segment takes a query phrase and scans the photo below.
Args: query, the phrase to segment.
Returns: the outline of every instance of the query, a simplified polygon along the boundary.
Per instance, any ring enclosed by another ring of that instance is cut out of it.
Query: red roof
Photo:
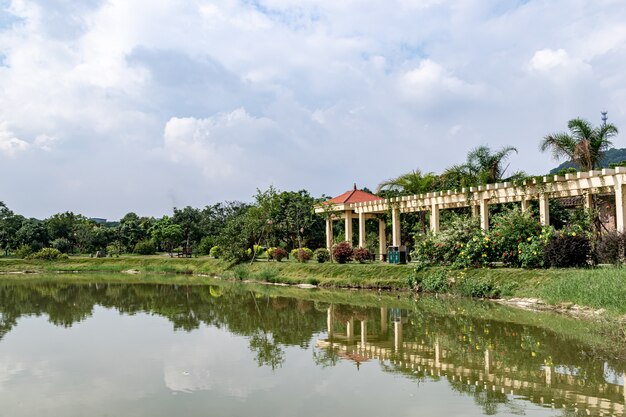
[[[355,183],[353,190],[350,190],[336,197],[332,198],[329,202],[335,204],[340,204],[359,203],[378,200],[382,200],[384,199],[373,194],[357,189]]]

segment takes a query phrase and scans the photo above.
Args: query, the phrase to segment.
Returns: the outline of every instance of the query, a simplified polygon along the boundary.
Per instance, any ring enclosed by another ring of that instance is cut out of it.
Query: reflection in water
[[[501,318],[527,314],[489,304],[424,298],[416,302],[367,295],[349,294],[355,304],[346,304],[345,293],[285,290],[234,285],[205,286],[90,284],[21,283],[0,285],[0,384],[20,371],[21,364],[7,362],[2,352],[2,339],[15,329],[22,318],[45,315],[53,325],[68,328],[93,316],[96,306],[114,309],[127,316],[145,312],[167,318],[176,330],[192,334],[203,325],[212,330],[203,350],[190,358],[201,357],[201,364],[187,358],[185,345],[178,346],[165,363],[166,385],[175,392],[209,391],[229,383],[230,395],[241,396],[250,390],[237,381],[224,381],[244,352],[238,352],[230,341],[222,351],[209,350],[212,341],[219,337],[245,336],[257,365],[277,375],[281,369],[290,367],[286,350],[294,348],[302,352],[312,349],[313,361],[307,360],[320,369],[332,369],[343,363],[353,363],[358,370],[366,363],[376,365],[384,372],[422,383],[444,383],[455,392],[471,397],[484,414],[528,414],[525,404],[558,409],[565,415],[624,415],[624,364],[592,349],[582,336],[560,336],[544,327],[531,325],[528,321]],[[247,370],[240,372],[248,383],[270,390],[276,384],[270,377],[258,378]],[[566,318],[555,318],[552,327],[576,328]],[[185,369],[195,369],[192,375]]]

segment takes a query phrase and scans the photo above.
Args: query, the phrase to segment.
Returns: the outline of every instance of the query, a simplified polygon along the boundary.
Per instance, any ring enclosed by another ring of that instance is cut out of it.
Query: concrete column
[[[587,209],[591,209],[593,206],[593,196],[590,192],[584,194],[584,208]]]
[[[522,199],[521,202],[521,209],[522,213],[526,213],[529,210],[530,206],[530,201],[526,199]]]
[[[619,232],[624,232],[626,229],[626,184],[624,184],[620,177],[616,176],[617,182],[615,186],[615,196],[616,218],[616,230]]]
[[[551,366],[545,366],[544,371],[545,369],[545,375],[546,385],[550,386],[552,383],[552,372],[553,370]]]
[[[387,250],[386,233],[386,225],[384,220],[380,219],[379,220],[379,246],[380,260],[383,261],[383,255],[386,254]]]
[[[346,324],[346,333],[348,340],[352,340],[354,337],[354,319],[350,319]]]
[[[348,243],[352,244],[352,211],[350,210],[346,210],[345,213],[345,241],[350,242]]]
[[[403,338],[403,325],[401,321],[402,320],[398,320],[394,322],[394,347],[396,352],[400,352],[402,350]]]
[[[541,194],[539,197],[540,219],[541,224],[544,226],[548,226],[549,224],[549,198],[547,194]]]
[[[400,246],[401,238],[400,214],[398,207],[392,207],[392,246]]]
[[[471,207],[471,213],[472,217],[478,217],[480,213],[479,211],[480,207],[480,206],[476,204],[472,204]]]
[[[436,233],[440,232],[440,219],[439,206],[435,203],[433,203],[431,207],[431,211],[430,222],[431,232]]]
[[[366,247],[366,231],[365,226],[366,224],[365,213],[361,212],[359,214],[359,247],[364,248]]]
[[[362,320],[361,323],[361,348],[364,350],[367,343],[367,320]]]
[[[492,350],[488,348],[488,349],[485,350],[485,355],[484,353],[485,359],[485,374],[489,374],[493,366],[493,354]]]
[[[326,248],[330,251],[331,251],[333,242],[333,220],[329,218],[327,219],[326,220]]]
[[[382,307],[380,308],[381,320],[381,334],[386,334],[388,329],[388,311],[386,307]]]
[[[333,306],[331,305],[327,310],[327,328],[328,338],[331,339],[334,337],[334,328],[333,323],[334,319],[333,315]]]
[[[480,204],[480,220],[481,228],[486,231],[489,229],[489,200],[487,199],[481,199]]]

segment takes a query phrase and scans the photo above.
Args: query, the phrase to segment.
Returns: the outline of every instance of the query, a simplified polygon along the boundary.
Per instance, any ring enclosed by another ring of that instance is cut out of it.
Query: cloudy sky
[[[416,168],[436,172],[463,160],[468,150],[480,144],[517,146],[520,153],[512,158],[510,168],[540,175],[555,165],[548,155],[537,152],[538,142],[545,133],[564,130],[568,119],[579,116],[599,124],[601,110],[607,110],[611,121],[626,131],[626,8],[623,0],[239,0],[0,0],[0,197],[13,211],[42,218],[67,209],[93,217],[118,218],[129,211],[156,216],[171,212],[172,206],[202,206],[224,200],[249,200],[257,187],[275,186],[282,190],[309,189],[313,195],[336,195],[356,184],[373,188],[381,181]],[[623,134],[615,140],[616,147],[626,147]]]

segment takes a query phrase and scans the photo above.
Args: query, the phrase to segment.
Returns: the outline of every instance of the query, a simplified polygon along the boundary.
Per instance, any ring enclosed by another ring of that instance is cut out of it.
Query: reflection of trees
[[[332,367],[338,363],[340,359],[338,348],[333,346],[334,347],[330,347],[322,349],[317,349],[313,351],[313,359],[315,364],[323,368]]]
[[[259,366],[270,366],[274,370],[279,367],[284,363],[284,351],[271,335],[258,329],[250,338],[249,345],[251,351],[256,353],[256,359]]]

